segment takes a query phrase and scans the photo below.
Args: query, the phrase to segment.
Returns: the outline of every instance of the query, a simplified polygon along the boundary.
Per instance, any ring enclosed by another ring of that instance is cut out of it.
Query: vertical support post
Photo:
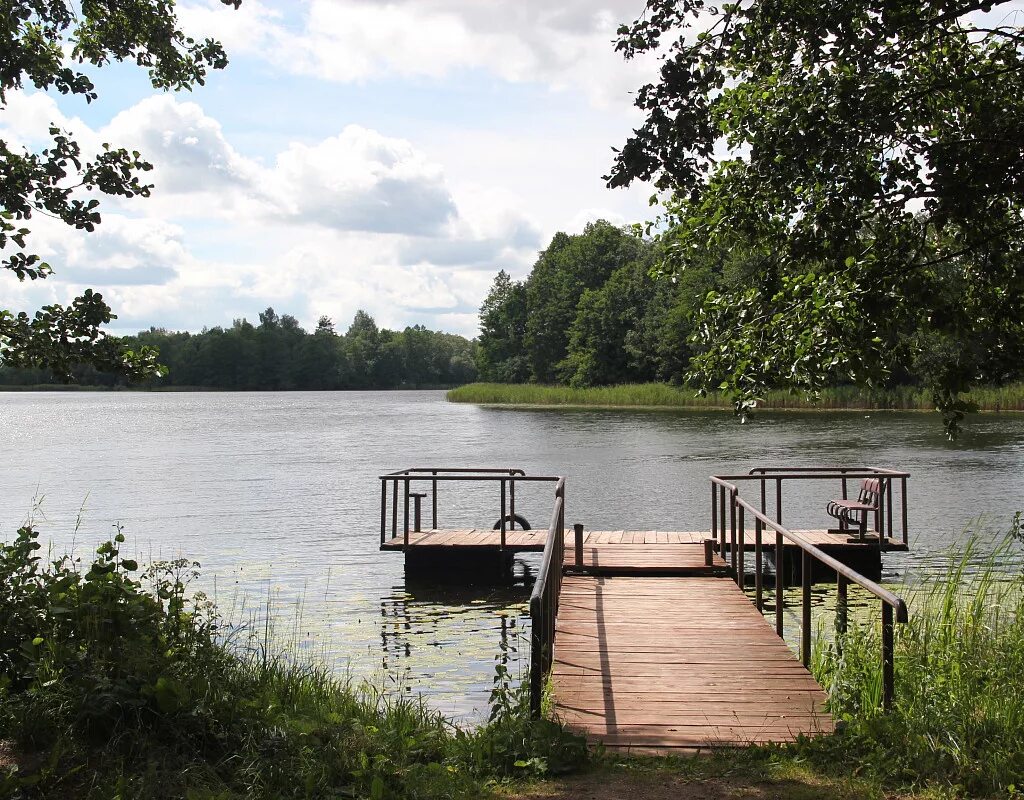
[[[893,513],[892,504],[892,478],[887,478],[885,482],[886,490],[885,494],[886,510],[886,535],[892,538],[893,523],[892,520]]]
[[[738,514],[738,536],[739,540],[737,553],[738,561],[737,582],[742,591],[745,589],[745,508],[741,505],[737,508]]]
[[[836,621],[836,632],[841,635],[846,633],[848,629],[848,581],[846,577],[841,574],[837,574],[837,598]]]
[[[720,511],[719,515],[720,523],[720,552],[724,560],[726,551],[726,516],[725,512],[726,500],[725,501],[726,494],[725,487],[721,486],[719,493],[719,507]]]
[[[784,566],[783,535],[776,530],[775,543],[775,601],[776,633],[780,638],[784,638],[783,614],[785,601],[784,594]]]
[[[760,510],[761,514],[766,515],[766,480],[763,471],[760,480]]]
[[[385,479],[381,479],[381,526],[380,535],[381,545],[385,544],[386,534],[387,512],[387,487]]]
[[[802,549],[802,613],[801,636],[801,651],[802,661],[805,667],[809,667],[811,655],[811,555]]]
[[[584,528],[583,524],[574,524],[575,565],[577,569],[583,569],[583,536]]]
[[[904,545],[908,544],[908,520],[907,497],[907,477],[901,477],[901,500],[902,522],[902,539]]]
[[[842,481],[842,499],[848,499],[848,485],[847,478],[843,476]],[[842,470],[842,471],[845,476],[845,470]]]
[[[734,578],[737,574],[737,519],[735,498],[736,494],[735,490],[730,490],[730,548],[731,562]]]
[[[408,549],[410,526],[410,511],[409,507],[410,493],[410,481],[407,476],[404,480],[404,527],[403,540],[404,548]]]
[[[500,550],[504,551],[506,544],[506,480],[503,476],[500,480],[501,491],[500,508],[501,517],[500,518]]]
[[[421,532],[421,510],[422,493],[413,493],[414,507],[414,532]]]
[[[540,598],[533,597],[530,602],[531,622],[531,649],[530,672],[530,716],[536,720],[541,714],[541,708],[543,673],[541,660],[543,645],[542,630],[547,622],[542,618],[541,603]]]
[[[762,522],[759,517],[755,519],[755,603],[759,613],[763,613],[763,563],[762,540]]]
[[[716,541],[718,537],[718,510],[717,495],[718,485],[712,480],[711,487],[711,538]]]
[[[397,520],[398,508],[398,481],[396,477],[393,481],[392,504],[392,538],[397,538],[398,534]]]
[[[510,478],[509,487],[509,496],[510,508],[509,512],[510,524],[510,529],[515,531],[515,482],[514,478]]]
[[[894,689],[894,642],[893,609],[886,602],[882,600],[882,657],[883,679],[883,709],[888,712],[892,708]]]
[[[431,474],[436,477],[432,482],[432,529],[435,530],[438,528],[438,511],[437,498],[438,500],[437,489],[438,483],[436,479],[437,472],[435,469]]]
[[[783,521],[782,512],[782,480],[779,476],[776,480],[776,522],[781,525]]]
[[[704,560],[705,566],[710,567],[713,565],[715,539],[706,539],[703,541],[704,549]]]

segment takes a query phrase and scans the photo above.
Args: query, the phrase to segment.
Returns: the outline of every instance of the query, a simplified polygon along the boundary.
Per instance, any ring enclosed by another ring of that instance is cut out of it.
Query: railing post
[[[575,548],[575,566],[578,570],[583,568],[583,536],[584,528],[583,524],[578,523],[574,525],[574,534],[575,538],[574,542]]]
[[[515,482],[514,477],[511,477],[512,472],[510,471],[509,493],[510,495],[509,499],[510,505],[509,515],[510,521],[510,529],[515,531]]]
[[[781,525],[783,521],[782,514],[782,480],[780,476],[779,478],[776,478],[776,522]]]
[[[393,483],[392,502],[392,538],[397,538],[398,534],[397,520],[398,508],[398,478],[391,479]]]
[[[775,538],[775,560],[776,564],[775,575],[775,598],[776,632],[780,638],[784,638],[784,622],[783,617],[785,600],[783,587],[785,583],[783,574],[784,570],[783,536],[777,530]]]
[[[408,548],[409,543],[410,521],[409,505],[410,495],[410,481],[407,476],[404,481],[404,532],[403,537],[404,547]]]
[[[413,493],[414,507],[414,532],[421,532],[422,528],[421,505],[422,497],[422,493]]]
[[[381,524],[380,537],[381,545],[384,545],[386,538],[387,506],[387,489],[386,480],[382,478],[381,481]]]
[[[841,635],[846,633],[848,629],[848,581],[846,577],[841,574],[837,573],[837,597],[836,620],[836,632]]]
[[[763,563],[762,540],[762,521],[758,516],[755,520],[755,601],[756,607],[759,613],[763,613]]]
[[[907,477],[901,477],[901,500],[902,522],[902,540],[904,545],[908,544],[908,521],[907,500],[906,496],[907,492]]]
[[[437,531],[438,525],[438,513],[437,498],[438,500],[437,489],[438,483],[436,479],[437,472],[435,469],[431,474],[436,477],[432,482],[432,529]]]
[[[737,509],[738,515],[738,549],[737,553],[738,561],[737,582],[741,590],[745,590],[745,508],[740,504]]]
[[[531,618],[531,651],[530,674],[530,716],[535,719],[539,718],[541,713],[541,705],[542,687],[544,675],[541,661],[543,645],[542,640],[546,622],[542,617],[541,608],[541,598],[532,596],[530,604]]]
[[[886,478],[886,493],[885,497],[886,503],[886,535],[892,539],[892,478]]]
[[[894,689],[894,641],[893,608],[882,599],[882,658],[883,680],[883,709],[888,712],[892,708]]]
[[[720,552],[724,561],[726,552],[726,516],[725,512],[726,502],[726,491],[723,485],[719,492],[719,504],[720,536]]]
[[[711,538],[716,541],[718,537],[718,512],[717,495],[718,485],[712,480],[711,487],[711,509],[712,513],[711,532]]]
[[[802,549],[802,613],[801,636],[801,651],[802,661],[805,667],[809,667],[811,655],[811,555]]]
[[[735,503],[736,494],[736,490],[730,490],[730,548],[731,562],[734,578],[737,574],[737,526],[736,501]]]
[[[761,514],[767,516],[766,511],[766,479],[764,473],[762,472],[760,480],[760,510]]]
[[[500,549],[504,551],[506,544],[506,480],[503,476],[500,480],[501,490],[500,494],[501,496],[500,507],[501,511],[500,524]]]

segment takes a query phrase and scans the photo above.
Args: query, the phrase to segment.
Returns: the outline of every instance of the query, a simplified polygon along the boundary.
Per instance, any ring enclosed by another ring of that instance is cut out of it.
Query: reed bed
[[[811,749],[888,787],[928,789],[955,796],[1013,796],[1024,783],[1024,605],[1024,578],[1020,573],[1020,520],[1017,516],[1013,533],[977,567],[977,539],[970,540],[962,551],[952,556],[944,579],[903,592],[910,597],[911,613],[908,624],[896,626],[895,674],[895,706],[889,714],[881,712],[881,672],[878,628],[854,626],[846,636],[817,648],[814,664],[816,675],[829,692],[832,710],[847,726],[841,733],[810,745]]]
[[[584,388],[531,384],[472,383],[450,390],[447,394],[448,401],[500,405],[587,407],[684,408],[689,409],[732,409],[731,399],[721,393],[713,391],[701,397],[694,389],[662,383],[627,384],[614,386]],[[803,395],[782,391],[768,391],[759,405],[765,409],[885,410],[934,410],[931,395],[927,390],[909,386],[870,390],[847,386],[824,389],[815,403]],[[971,397],[983,411],[1024,411],[1024,383],[1003,387],[981,387],[972,392]]]

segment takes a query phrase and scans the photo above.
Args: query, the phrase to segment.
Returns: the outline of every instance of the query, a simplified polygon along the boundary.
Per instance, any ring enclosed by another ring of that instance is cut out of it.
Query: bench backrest
[[[880,507],[883,488],[881,480],[876,478],[867,478],[862,481],[858,502],[868,505]]]

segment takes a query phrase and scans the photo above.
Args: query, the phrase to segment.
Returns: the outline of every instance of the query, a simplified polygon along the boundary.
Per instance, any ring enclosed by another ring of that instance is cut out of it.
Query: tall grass
[[[882,713],[879,632],[869,627],[856,627],[843,637],[819,648],[815,662],[817,676],[829,692],[832,711],[846,723],[845,732],[811,745],[844,765],[857,764],[862,774],[869,774],[884,785],[940,788],[959,795],[982,796],[1011,793],[1024,785],[1024,580],[1020,575],[1008,577],[1006,563],[1019,563],[1016,541],[1011,535],[978,568],[974,540],[950,562],[945,578],[911,592],[911,614],[907,625],[896,625],[895,672],[895,705],[889,714]]]
[[[732,407],[730,399],[721,393],[712,392],[700,397],[693,389],[661,383],[628,384],[615,386],[582,388],[528,384],[472,383],[451,390],[446,394],[449,401],[487,404],[582,407],[661,407],[707,409],[726,409]],[[848,386],[825,389],[815,404],[802,395],[781,391],[767,392],[760,407],[768,409],[842,409],[933,410],[931,394],[927,390],[908,386],[868,390]],[[972,392],[972,397],[984,411],[1024,411],[1024,383],[1005,387],[981,387]]]
[[[487,794],[487,786],[511,777],[559,772],[587,759],[586,744],[554,722],[529,720],[527,695],[498,670],[492,720],[477,729],[460,729],[416,699],[335,678],[325,667],[273,652],[266,629],[225,631],[210,601],[185,589],[195,572],[188,562],[159,564],[140,575],[138,563],[120,557],[121,534],[100,547],[93,562],[83,567],[67,557],[43,564],[35,531],[25,526],[12,544],[0,544],[0,797],[207,798],[475,798]]]

